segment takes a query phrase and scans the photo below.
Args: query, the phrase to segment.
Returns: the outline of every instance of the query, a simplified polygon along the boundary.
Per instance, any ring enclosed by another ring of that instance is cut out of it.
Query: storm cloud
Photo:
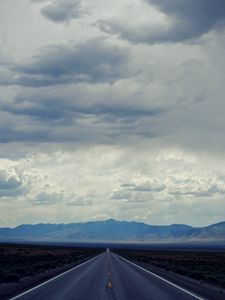
[[[69,44],[50,45],[43,49],[37,54],[32,59],[30,62],[24,64],[12,65],[11,70],[15,75],[8,84],[36,87],[63,84],[86,82],[92,83],[105,82],[113,82],[119,78],[127,77],[126,67],[129,54],[128,50],[102,38],[97,38],[88,41],[82,42],[78,44],[68,43]],[[2,78],[2,84],[7,84],[7,80]]]
[[[139,18],[137,15],[136,26],[126,22],[119,18],[99,21],[100,28],[105,32],[117,34],[124,39],[137,43],[148,43],[150,44],[168,42],[181,42],[193,40],[211,31],[216,30],[224,29],[225,23],[225,4],[223,0],[218,0],[214,2],[207,0],[201,0],[197,1],[193,0],[184,0],[180,1],[176,0],[169,1],[163,0],[145,0],[145,2],[149,4],[149,7],[155,8],[158,12],[162,14],[161,22],[155,23],[151,23],[151,16],[148,21],[138,23]]]
[[[83,13],[83,10],[81,5],[81,1],[77,0],[56,0],[52,1],[41,9],[41,13],[47,18],[53,22],[68,22],[72,20],[72,19],[76,19],[80,17]]]

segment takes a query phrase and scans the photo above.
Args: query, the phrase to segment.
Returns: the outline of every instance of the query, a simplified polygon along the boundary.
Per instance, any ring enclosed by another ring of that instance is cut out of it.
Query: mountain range
[[[6,240],[37,241],[57,241],[80,242],[115,241],[122,242],[136,241],[140,242],[163,241],[225,241],[225,222],[215,224],[205,227],[194,227],[182,224],[176,224],[165,226],[148,225],[148,224],[137,222],[118,221],[111,219],[104,221],[97,221],[80,223],[60,224],[41,224],[31,225],[25,224],[12,228],[0,228],[0,241]]]

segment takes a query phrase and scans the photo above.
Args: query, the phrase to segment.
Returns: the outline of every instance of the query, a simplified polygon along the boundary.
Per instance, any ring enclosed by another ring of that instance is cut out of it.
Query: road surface
[[[72,300],[189,300],[204,299],[188,291],[183,289],[143,269],[111,252],[107,248],[106,252],[50,280],[11,299],[12,300]]]

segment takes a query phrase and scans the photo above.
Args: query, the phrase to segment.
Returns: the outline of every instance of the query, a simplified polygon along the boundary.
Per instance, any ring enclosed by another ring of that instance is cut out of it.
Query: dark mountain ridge
[[[20,225],[14,228],[0,228],[0,240],[21,240],[66,241],[80,241],[132,241],[145,242],[158,241],[202,241],[225,240],[225,222],[223,222],[205,227],[194,227],[183,224],[176,224],[165,226],[150,225],[139,222],[118,221],[111,219],[104,221],[98,221],[63,224],[41,224],[32,225],[26,224]]]

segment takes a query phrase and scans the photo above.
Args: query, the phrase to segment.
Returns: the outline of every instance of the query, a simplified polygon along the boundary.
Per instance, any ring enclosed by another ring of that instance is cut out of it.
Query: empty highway
[[[26,300],[93,300],[174,300],[180,299],[184,300],[197,299],[204,299],[199,296],[195,295],[191,292],[183,289],[145,270],[107,250],[106,252],[86,262],[31,289],[11,299]]]

